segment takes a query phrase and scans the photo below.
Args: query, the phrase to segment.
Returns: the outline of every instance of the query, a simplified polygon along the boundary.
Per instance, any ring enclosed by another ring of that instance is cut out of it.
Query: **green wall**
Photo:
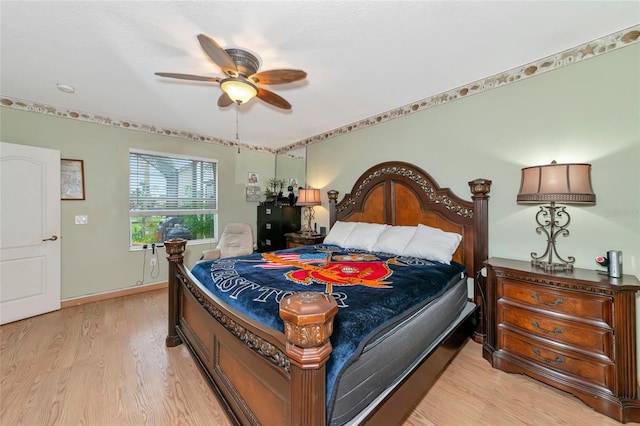
[[[0,141],[61,150],[61,158],[84,159],[86,201],[61,201],[62,269],[61,296],[63,300],[147,284],[167,281],[167,265],[164,249],[159,249],[159,272],[152,275],[149,265],[150,251],[129,251],[128,218],[128,157],[130,148],[217,159],[219,163],[219,230],[231,221],[245,221],[253,224],[255,237],[256,202],[246,202],[245,189],[248,171],[257,172],[263,181],[275,175],[275,155],[268,153],[242,150],[239,155],[235,148],[186,140],[177,138],[5,108],[0,108]],[[202,250],[215,247],[214,244],[188,245],[185,263],[190,266],[198,259]],[[88,215],[88,225],[74,225],[74,215]]]
[[[570,236],[557,238],[560,256],[575,256],[577,267],[596,268],[594,258],[614,249],[623,251],[623,272],[640,276],[640,45],[636,44],[547,73],[324,141],[307,146],[307,181],[312,187],[322,188],[323,206],[315,209],[318,225],[328,225],[326,189],[340,190],[340,198],[350,190],[357,177],[369,167],[382,161],[399,160],[415,164],[431,174],[439,183],[450,187],[458,194],[469,200],[470,194],[467,182],[476,178],[487,178],[493,181],[489,211],[490,235],[490,256],[530,260],[530,252],[544,253],[546,239],[535,232],[535,217],[538,207],[534,205],[517,205],[516,200],[522,167],[559,162],[586,162],[592,164],[592,180],[598,203],[593,206],[568,205],[567,210],[571,216]]]

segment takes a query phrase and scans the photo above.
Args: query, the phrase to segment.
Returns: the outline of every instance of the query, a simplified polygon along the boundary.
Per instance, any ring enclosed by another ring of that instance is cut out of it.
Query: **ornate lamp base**
[[[531,264],[545,270],[546,272],[565,271],[572,271],[574,267],[572,263],[558,263],[560,262],[551,263],[534,259],[532,259]],[[533,258],[534,253],[532,253]]]
[[[304,207],[303,218],[304,222],[302,228],[300,232],[309,235],[313,233],[313,229],[311,227],[311,222],[315,215],[314,207],[312,206],[306,206]]]
[[[535,229],[538,234],[544,233],[547,237],[547,247],[545,251],[542,255],[538,256],[536,252],[531,252],[531,264],[549,272],[558,271],[572,271],[575,258],[569,255],[567,261],[558,255],[556,247],[556,238],[560,234],[566,237],[570,234],[567,228],[570,222],[570,217],[564,207],[556,207],[553,201],[550,205],[540,206],[540,210],[536,213],[536,221],[539,226]],[[559,262],[553,262],[554,253]],[[565,223],[560,224],[561,221]],[[546,257],[548,259],[542,260]]]

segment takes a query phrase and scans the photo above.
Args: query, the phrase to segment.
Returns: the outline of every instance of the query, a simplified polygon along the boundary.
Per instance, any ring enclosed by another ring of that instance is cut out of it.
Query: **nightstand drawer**
[[[293,241],[287,240],[287,243],[286,248],[294,248],[307,246],[309,244],[295,242]]]
[[[537,308],[575,318],[576,320],[590,322],[595,324],[602,323],[612,327],[612,302],[610,298],[590,294],[566,291],[559,289],[553,289],[539,285],[531,284],[509,279],[498,279],[498,297],[524,303]]]
[[[318,244],[321,244],[326,236],[327,235],[315,234],[307,234],[298,232],[284,234],[287,241],[287,248],[291,248],[300,247]]]
[[[613,331],[609,328],[595,327],[581,323],[559,319],[510,305],[500,300],[498,304],[498,323],[500,328],[518,328],[527,333],[555,342],[572,346],[575,350],[594,356],[601,356],[605,362],[613,359]]]
[[[554,347],[513,332],[498,328],[498,347],[534,362],[542,367],[549,368],[571,376],[575,379],[610,388],[614,385],[613,378],[615,370],[615,364],[585,356],[575,352]]]

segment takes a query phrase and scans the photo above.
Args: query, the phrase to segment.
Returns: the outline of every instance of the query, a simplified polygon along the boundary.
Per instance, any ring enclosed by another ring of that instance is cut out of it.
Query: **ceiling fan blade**
[[[257,97],[266,102],[276,107],[288,110],[291,109],[291,104],[280,96],[266,89],[258,88]]]
[[[226,92],[223,92],[221,96],[219,98],[216,104],[220,107],[226,107],[234,103],[234,101],[228,96]]]
[[[230,56],[216,41],[204,34],[199,34],[197,37],[204,51],[222,70],[226,74],[230,76],[237,77],[238,73],[236,65]]]
[[[269,85],[274,84],[282,84],[294,82],[306,78],[307,74],[306,72],[300,70],[286,69],[278,69],[276,70],[272,70],[260,72],[252,75],[248,78],[256,83]]]
[[[198,81],[219,82],[222,78],[214,77],[207,77],[188,74],[176,73],[171,73],[157,72],[153,74],[160,76],[179,79],[188,80]]]

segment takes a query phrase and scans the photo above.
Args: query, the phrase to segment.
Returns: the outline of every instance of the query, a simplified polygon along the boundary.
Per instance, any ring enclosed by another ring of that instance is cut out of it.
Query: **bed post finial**
[[[325,365],[332,351],[332,347],[329,339],[333,330],[333,320],[338,311],[337,303],[333,297],[324,293],[314,292],[298,292],[283,299],[280,303],[280,316],[284,322],[284,331],[286,342],[286,354],[290,358],[291,372],[291,414],[299,418],[291,418],[291,424],[314,426],[324,426],[326,422],[325,406],[325,394],[326,376]],[[309,392],[310,387],[314,389]]]
[[[182,239],[174,239],[164,242],[165,249],[169,263],[168,270],[168,334],[165,341],[166,346],[173,347],[183,343],[177,332],[176,327],[178,323],[179,302],[178,293],[178,288],[179,284],[177,274],[178,265],[182,265],[184,260],[184,253],[187,241]]]
[[[333,226],[336,221],[336,205],[339,192],[335,190],[330,190],[326,193],[328,194],[329,202],[330,224],[330,228]]]
[[[477,179],[468,182],[472,194],[472,198],[474,205],[474,229],[476,237],[474,251],[474,274],[478,272],[482,267],[482,263],[488,258],[488,204],[491,180],[486,179]],[[482,238],[477,238],[479,236]]]
[[[473,336],[474,341],[478,343],[483,343],[485,338],[485,314],[482,309],[483,305],[482,295],[486,293],[486,286],[483,277],[479,272],[483,266],[483,262],[488,259],[488,208],[489,194],[492,181],[487,179],[481,178],[468,182],[472,195],[474,206],[474,232],[475,236],[474,243],[474,282],[476,287],[480,291],[474,291],[474,300],[477,305],[481,306],[479,322]]]

